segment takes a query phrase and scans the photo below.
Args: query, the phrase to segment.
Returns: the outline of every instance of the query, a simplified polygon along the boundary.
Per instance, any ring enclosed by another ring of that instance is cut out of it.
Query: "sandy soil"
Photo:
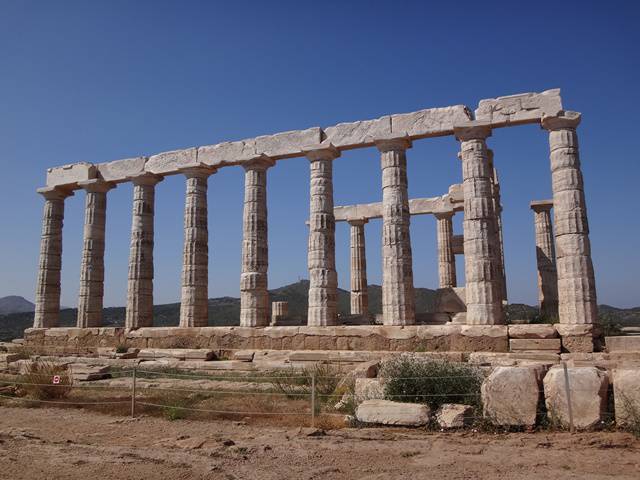
[[[640,441],[628,434],[611,432],[571,434],[566,433],[479,434],[475,433],[434,433],[409,429],[346,429],[330,431],[320,436],[308,436],[309,429],[247,425],[243,422],[185,420],[171,421],[155,417],[131,419],[73,409],[36,409],[0,407],[0,477],[4,479],[138,480],[147,479],[395,479],[584,479],[640,479]]]

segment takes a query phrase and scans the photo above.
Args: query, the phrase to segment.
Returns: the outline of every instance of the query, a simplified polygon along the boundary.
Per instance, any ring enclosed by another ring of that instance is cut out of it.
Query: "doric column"
[[[495,216],[491,186],[491,178],[492,172],[489,165],[487,146],[484,140],[491,135],[490,127],[480,122],[469,122],[469,124],[455,128],[456,137],[461,141],[461,152],[464,198],[464,218],[465,292],[467,307],[467,324],[491,325],[504,323],[504,315],[500,280],[501,274],[498,261],[499,251],[495,236]]]
[[[554,217],[555,241],[558,284],[558,310],[560,323],[573,324],[588,324],[597,323],[597,306],[595,280],[590,247],[589,232],[582,174],[580,164],[578,142],[576,130],[581,118],[580,113],[567,111],[563,115],[555,117],[546,117],[542,119],[542,127],[549,131]]]
[[[39,265],[35,303],[34,328],[49,328],[58,326],[60,307],[61,282],[60,277],[61,272],[62,240],[64,212],[64,202],[66,197],[73,195],[73,191],[67,191],[54,188],[42,188],[37,191],[45,198],[45,202],[43,215]]]
[[[143,174],[132,178],[133,190],[132,222],[128,274],[127,305],[126,310],[125,327],[129,329],[153,326],[153,319],[154,239],[154,219],[155,185],[162,180],[161,176],[150,174]]]
[[[82,255],[77,318],[77,328],[99,327],[102,323],[102,317],[104,290],[104,260],[107,193],[110,189],[115,188],[114,184],[95,179],[77,184],[86,191],[83,251]]]
[[[507,299],[506,272],[504,262],[504,250],[502,224],[502,218],[501,216],[502,210],[499,179],[494,162],[494,154],[492,150],[488,149],[490,172],[492,202],[494,213],[494,232],[492,240],[498,250],[497,261],[500,274],[499,281],[502,302]]]
[[[453,211],[450,212],[436,213],[437,225],[438,258],[439,274],[439,288],[449,288],[457,286],[455,256],[453,249],[453,224],[452,220],[454,215]]]
[[[412,254],[410,236],[410,211],[409,213],[406,149],[412,147],[409,138],[378,139],[375,143],[381,153],[382,185],[383,196],[382,207],[383,230],[382,241],[383,280],[382,291],[382,308],[385,325],[407,325],[415,323],[415,301],[412,268]]]
[[[240,315],[240,325],[252,327],[269,325],[269,297],[267,285],[268,265],[268,233],[267,210],[267,169],[276,163],[266,156],[256,159],[244,165],[245,171],[245,190],[243,220],[242,269],[240,285],[241,306]]]
[[[536,254],[538,277],[538,292],[540,313],[550,318],[554,318],[558,316],[558,291],[555,252],[551,214],[552,202],[549,201],[545,202],[531,202],[530,207],[534,212],[536,247]]]
[[[184,222],[184,239],[180,319],[180,327],[202,327],[208,325],[208,238],[207,197],[208,178],[216,169],[197,167],[188,169],[182,171],[186,178],[186,188]]]
[[[313,326],[335,325],[337,321],[337,275],[335,267],[335,226],[333,194],[332,163],[340,154],[336,148],[329,144],[310,147],[304,151],[310,162],[310,205],[309,228],[308,259],[309,278],[310,282],[308,299],[308,325]]]
[[[364,226],[368,221],[367,219],[349,220],[350,228],[350,314],[355,315],[368,316],[368,288],[366,266],[366,254],[365,233]]]

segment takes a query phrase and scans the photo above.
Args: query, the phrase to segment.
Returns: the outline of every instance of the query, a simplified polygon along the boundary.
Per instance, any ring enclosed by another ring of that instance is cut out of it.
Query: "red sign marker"
[[[60,384],[61,380],[60,376],[58,375],[54,375],[53,378],[52,383],[55,384]]]

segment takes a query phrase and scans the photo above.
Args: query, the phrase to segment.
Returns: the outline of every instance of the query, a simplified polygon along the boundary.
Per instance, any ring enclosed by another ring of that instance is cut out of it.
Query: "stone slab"
[[[561,345],[561,340],[558,338],[546,338],[542,339],[536,338],[529,338],[525,339],[510,339],[510,351],[537,351],[541,350],[554,352],[556,353],[560,353]]]
[[[475,112],[475,120],[489,122],[493,128],[514,125],[539,122],[543,116],[557,116],[563,109],[560,94],[560,89],[552,89],[538,93],[526,93],[481,100]]]
[[[188,149],[177,150],[160,153],[149,157],[145,165],[145,172],[162,175],[178,174],[183,169],[196,167],[200,165],[197,159],[197,148],[186,148]]]
[[[612,375],[613,381],[614,403],[616,422],[619,425],[627,425],[632,424],[637,425],[640,420],[640,369],[636,368],[621,368],[613,371]]]
[[[606,348],[608,352],[640,352],[640,336],[611,336],[609,337],[605,337],[605,342]]]
[[[508,332],[510,339],[550,339],[557,338],[558,334],[553,325],[545,324],[521,324],[519,325],[509,325]]]
[[[384,386],[381,380],[376,378],[355,378],[355,385],[354,392],[357,402],[368,400],[384,399]]]
[[[388,425],[413,426],[420,426],[425,425],[429,422],[430,416],[430,410],[428,406],[420,404],[396,402],[385,400],[364,400],[357,408],[356,413],[356,417],[360,422],[367,423]]]
[[[96,178],[97,170],[93,164],[85,162],[81,162],[52,168],[47,169],[46,182],[47,187],[76,187],[78,182],[82,182]]]
[[[98,177],[108,182],[118,183],[122,182],[129,181],[131,177],[144,173],[146,161],[147,161],[146,157],[136,157],[97,164]]]
[[[322,131],[320,127],[316,127],[303,130],[299,130],[279,133],[272,135],[259,136],[255,138],[256,151],[258,155],[265,155],[274,159],[280,159],[304,156],[303,149],[310,145],[316,145],[322,143]]]
[[[473,407],[461,404],[443,404],[436,412],[435,417],[439,427],[445,429],[462,428],[472,424],[474,419],[473,416]]]
[[[391,133],[391,116],[384,116],[379,119],[342,123],[324,129],[324,133],[327,142],[333,144],[336,148],[345,149],[372,146],[374,145],[374,138],[378,138],[387,135]]]
[[[456,105],[454,106],[439,108],[432,108],[404,114],[396,114],[391,116],[391,134],[398,133],[405,134],[412,139],[416,139],[454,134],[453,133],[453,126],[473,119],[471,113],[465,105]]]

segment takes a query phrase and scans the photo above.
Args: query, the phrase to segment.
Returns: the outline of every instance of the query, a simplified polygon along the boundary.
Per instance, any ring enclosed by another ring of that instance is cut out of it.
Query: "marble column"
[[[368,316],[368,288],[366,266],[366,255],[365,232],[364,226],[368,221],[366,218],[359,220],[351,220],[348,222],[350,226],[350,315]]]
[[[491,186],[492,171],[489,164],[488,151],[485,140],[491,133],[491,127],[481,122],[468,122],[470,124],[454,128],[456,136],[461,143],[461,152],[464,198],[464,218],[465,292],[467,307],[466,324],[488,325],[504,323],[505,319],[502,303],[502,294],[500,280],[501,274],[498,261],[499,251],[495,239],[495,216]]]
[[[500,188],[498,176],[494,163],[494,154],[492,150],[488,148],[488,153],[490,170],[491,190],[492,204],[494,212],[493,218],[494,220],[494,232],[492,237],[492,241],[498,252],[497,259],[500,275],[498,280],[502,299],[504,302],[507,298],[506,273],[504,263],[504,247],[503,242],[502,219],[501,215],[502,211]]]
[[[557,276],[558,280],[558,310],[560,323],[569,324],[588,324],[597,323],[597,305],[595,279],[591,255],[586,205],[576,129],[582,116],[576,112],[567,111],[556,117],[543,117],[542,122],[543,128],[549,131],[550,154],[552,181]]]
[[[187,169],[182,171],[186,178],[186,187],[184,221],[184,241],[180,317],[180,327],[204,327],[208,325],[208,219],[207,198],[208,178],[216,169],[201,167]]]
[[[332,166],[333,160],[341,155],[333,145],[321,146],[306,149],[305,153],[310,162],[310,205],[309,228],[308,259],[309,278],[308,325],[313,326],[324,326],[335,325],[337,321],[337,275],[335,267],[335,221],[334,214]]]
[[[415,323],[415,299],[412,268],[412,254],[410,236],[410,218],[408,192],[406,149],[412,147],[409,138],[389,138],[377,140],[375,144],[381,153],[382,187],[383,198],[382,205],[383,232],[382,237],[382,252],[383,272],[382,301],[383,321],[385,325],[409,325]]]
[[[250,327],[265,326],[269,325],[269,297],[267,284],[268,268],[268,232],[267,209],[267,169],[276,163],[271,159],[265,156],[256,159],[244,165],[245,171],[245,190],[243,220],[242,269],[240,285],[241,308],[240,313],[240,325]]]
[[[126,309],[125,326],[128,329],[153,326],[153,315],[154,243],[154,219],[155,187],[163,178],[157,175],[149,174],[142,174],[132,178],[133,190],[132,222],[128,274],[127,305]]]
[[[453,251],[453,221],[454,211],[449,212],[436,213],[437,225],[438,258],[439,274],[439,288],[451,288],[457,286],[455,255]]]
[[[548,318],[556,318],[558,315],[558,291],[554,241],[551,216],[552,202],[532,202],[530,206],[534,213],[536,248],[536,256],[538,276],[538,293],[540,313],[544,315]]]
[[[95,179],[78,183],[86,192],[84,228],[84,237],[81,268],[77,318],[77,328],[101,327],[102,323],[102,317],[104,290],[104,262],[107,192],[116,186],[110,183]]]
[[[45,198],[45,202],[43,215],[39,265],[35,301],[34,328],[48,328],[57,327],[59,321],[61,286],[62,241],[65,197],[73,195],[73,191],[67,191],[54,188],[42,188],[37,191]]]

